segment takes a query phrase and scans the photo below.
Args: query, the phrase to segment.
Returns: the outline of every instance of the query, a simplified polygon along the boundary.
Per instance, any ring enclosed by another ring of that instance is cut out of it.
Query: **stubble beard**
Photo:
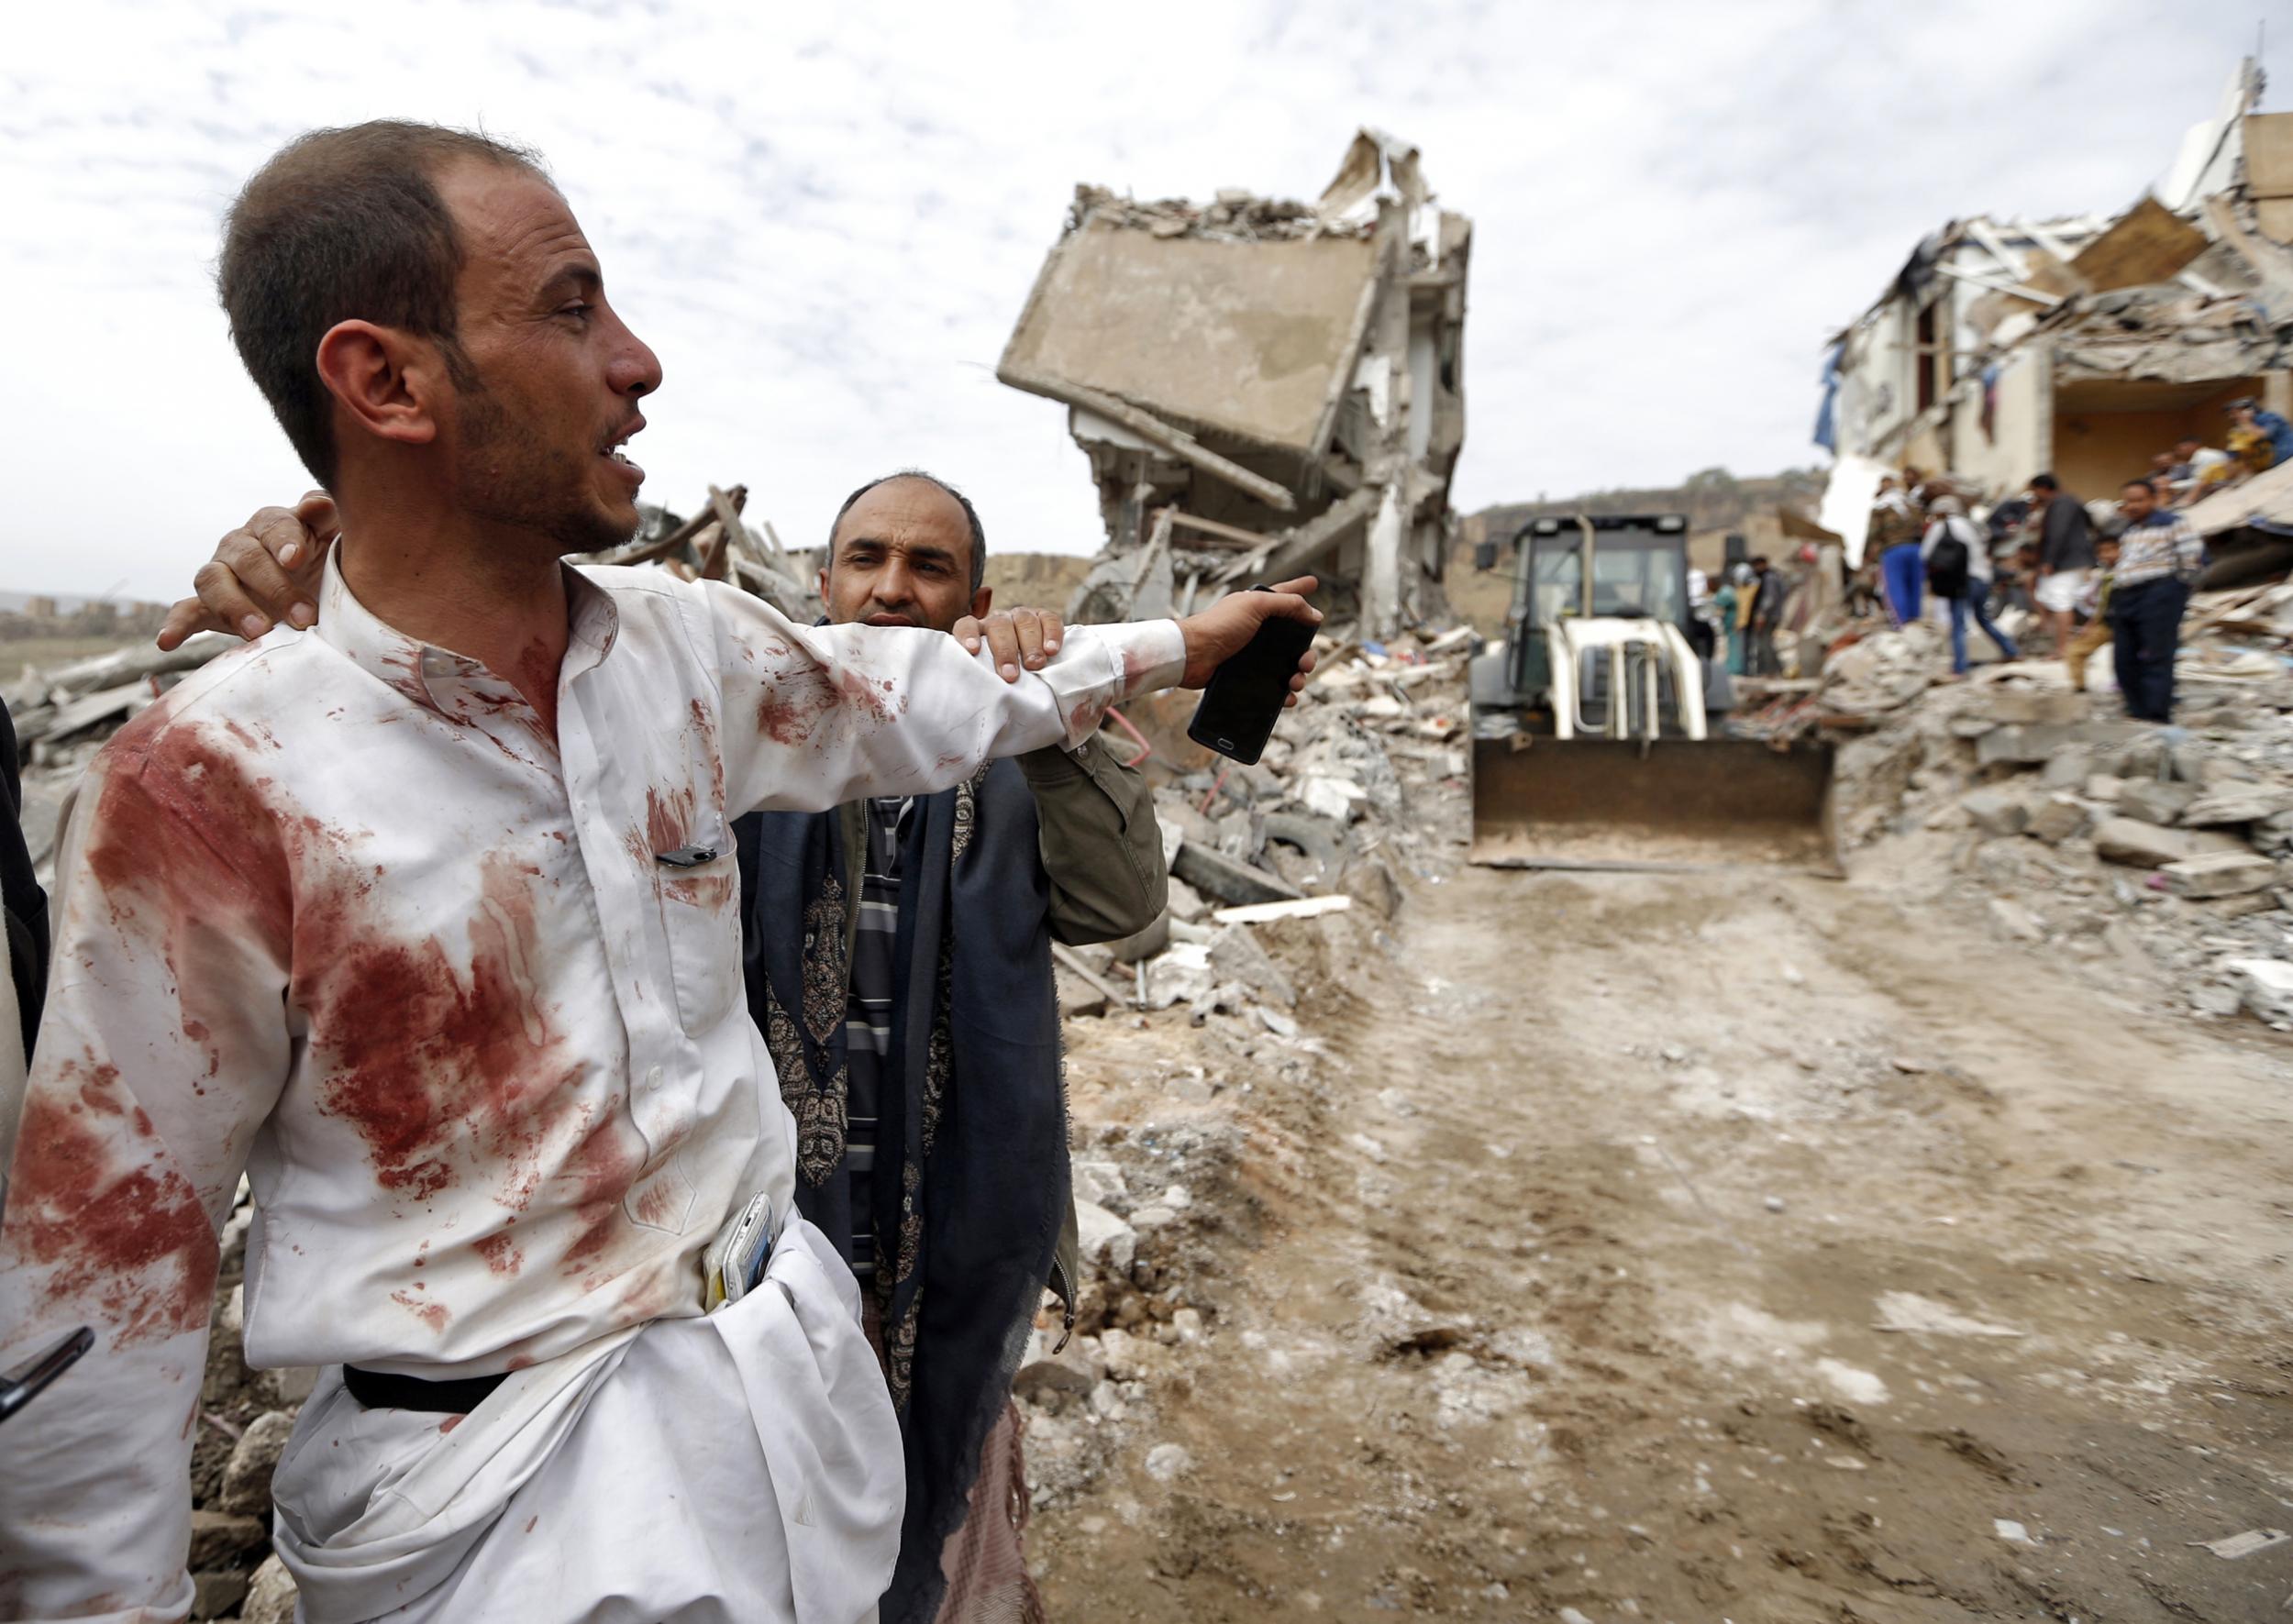
[[[459,406],[465,505],[473,515],[495,526],[530,535],[549,562],[567,555],[607,551],[623,546],[637,534],[637,520],[623,521],[599,509],[591,497],[588,455],[576,456],[548,443],[528,425],[515,418],[475,376],[461,385]]]

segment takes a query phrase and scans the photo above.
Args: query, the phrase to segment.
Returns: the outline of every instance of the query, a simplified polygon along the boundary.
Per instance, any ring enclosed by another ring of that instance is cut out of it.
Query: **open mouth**
[[[600,446],[600,454],[614,466],[615,471],[628,483],[632,491],[642,484],[645,475],[642,467],[634,462],[626,453],[626,443],[647,425],[641,414],[635,417],[610,435]]]

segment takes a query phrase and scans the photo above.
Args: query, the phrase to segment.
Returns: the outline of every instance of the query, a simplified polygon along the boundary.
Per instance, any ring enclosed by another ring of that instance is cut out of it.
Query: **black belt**
[[[432,1380],[369,1371],[344,1365],[344,1383],[349,1393],[365,1409],[387,1408],[439,1413],[467,1414],[472,1411],[506,1379],[505,1374],[445,1380]]]

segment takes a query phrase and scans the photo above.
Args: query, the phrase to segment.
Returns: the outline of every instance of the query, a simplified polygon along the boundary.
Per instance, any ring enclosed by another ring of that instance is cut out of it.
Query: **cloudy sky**
[[[745,481],[785,537],[814,537],[847,488],[892,463],[932,466],[973,492],[999,547],[1089,552],[1100,540],[1093,492],[1056,405],[998,386],[992,366],[1078,180],[1167,197],[1233,185],[1311,198],[1362,122],[1417,141],[1442,201],[1476,217],[1459,505],[1678,476],[1717,463],[1748,473],[1806,461],[1820,340],[1867,304],[1922,233],[1955,215],[2121,208],[2167,166],[2183,127],[2209,113],[2266,6],[2253,0],[2028,0],[2022,4],[1379,4],[1165,0],[1154,6],[986,4],[818,6],[579,0],[228,6],[81,0],[15,15],[0,83],[0,305],[8,315],[0,425],[14,497],[0,514],[0,588],[173,597],[219,531],[307,483],[231,352],[210,282],[219,215],[243,177],[297,130],[391,114],[482,127],[542,149],[601,253],[615,304],[663,357],[667,381],[637,447],[651,499],[687,507],[707,481]],[[2272,108],[2293,105],[2292,25],[2271,42]]]

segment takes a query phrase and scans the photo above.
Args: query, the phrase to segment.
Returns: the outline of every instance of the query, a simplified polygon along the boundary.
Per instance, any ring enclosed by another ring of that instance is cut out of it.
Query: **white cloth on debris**
[[[852,1621],[870,1618],[896,1552],[904,1484],[900,1438],[872,1351],[850,1331],[858,1314],[858,1287],[827,1237],[798,1217],[781,1232],[762,1287],[706,1318],[663,1320],[557,1363],[518,1374],[466,1418],[360,1407],[330,1369],[305,1408],[274,1483],[281,1508],[273,1544],[299,1584],[307,1624],[388,1618],[394,1621],[503,1619],[523,1624],[691,1620]],[[397,1612],[402,1586],[420,1598]]]
[[[822,810],[865,794],[925,793],[960,780],[988,758],[1086,737],[1110,703],[1177,679],[1184,641],[1173,624],[1076,630],[1046,669],[1011,684],[937,632],[796,625],[747,593],[648,570],[576,570],[554,743],[513,686],[461,656],[405,638],[362,608],[330,562],[319,624],[215,660],[126,727],[93,765],[70,813],[60,863],[54,970],[0,1238],[0,1367],[87,1323],[99,1344],[0,1435],[0,1617],[129,1618],[189,1606],[187,1482],[220,1225],[244,1168],[256,1199],[246,1257],[245,1353],[254,1367],[353,1365],[434,1379],[538,1369],[504,1386],[536,1429],[431,1423],[434,1450],[461,1438],[461,1464],[419,1469],[460,1483],[438,1513],[480,1543],[405,1569],[401,1606],[449,1581],[463,1617],[526,1617],[475,1592],[514,1558],[484,1555],[506,1508],[531,1486],[560,1511],[592,1494],[602,1528],[655,1475],[554,1468],[554,1453],[635,1426],[603,1364],[693,1359],[689,1331],[648,1352],[635,1328],[700,1316],[702,1250],[752,1192],[792,1212],[796,1134],[745,1000],[730,818],[756,806]],[[868,1354],[858,1328],[805,1281],[798,1247],[782,1263],[789,1328],[760,1309],[739,1393],[648,1400],[786,1430],[739,1494],[859,1508],[822,1522],[851,1541],[853,1571],[816,1575],[818,1618],[860,1617],[888,1575],[901,1497],[879,1492],[887,1398],[844,1378]],[[365,1524],[337,1529],[287,1498],[313,1618],[356,1617]],[[415,1471],[378,1411],[372,1447]],[[814,1476],[786,1482],[793,1451]],[[844,1409],[813,1415],[825,1386]]]

